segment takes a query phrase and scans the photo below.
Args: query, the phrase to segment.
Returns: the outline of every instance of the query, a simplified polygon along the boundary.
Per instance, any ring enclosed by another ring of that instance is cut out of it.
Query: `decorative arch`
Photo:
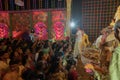
[[[9,30],[7,25],[3,23],[0,23],[0,38],[8,38]]]
[[[35,24],[34,28],[35,32],[35,36],[36,35],[38,39],[43,40],[47,40],[48,38],[47,25],[46,27],[45,23],[41,22],[37,22],[39,23]]]
[[[63,40],[64,38],[64,24],[61,22],[55,22],[53,26],[55,35],[55,39],[58,40]]]

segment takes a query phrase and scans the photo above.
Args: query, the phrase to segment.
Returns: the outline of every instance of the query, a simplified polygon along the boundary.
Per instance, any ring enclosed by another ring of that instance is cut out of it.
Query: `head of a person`
[[[77,27],[77,30],[81,30],[80,27]]]
[[[118,20],[115,24],[114,29],[114,33],[116,38],[120,43],[120,20]]]
[[[33,30],[32,28],[31,33],[34,33],[34,29]]]
[[[0,59],[3,60],[4,58],[4,60],[9,58],[9,53],[6,51],[8,50],[4,51],[0,51]]]
[[[18,69],[19,63],[21,61],[17,60],[11,59],[13,60],[10,60],[9,64],[11,71],[19,71],[19,67]]]
[[[19,47],[15,50],[20,54],[24,53],[23,52],[21,48],[22,47]]]
[[[30,49],[28,47],[25,51],[25,55],[26,53],[27,55],[31,53]]]

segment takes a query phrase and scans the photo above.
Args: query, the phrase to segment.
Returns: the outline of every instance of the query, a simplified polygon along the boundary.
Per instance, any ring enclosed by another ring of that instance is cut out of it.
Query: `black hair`
[[[42,60],[43,54],[44,56],[44,52],[42,51],[40,51],[38,57],[37,61],[38,61]]]
[[[23,57],[22,55],[22,64],[25,65],[27,63],[28,55],[24,55]]]
[[[44,70],[43,69],[43,65],[44,65],[42,61],[39,61],[36,65],[36,69],[40,71]]]
[[[56,58],[64,56],[63,55],[63,53],[61,52],[56,51],[55,54],[55,56]]]
[[[51,73],[57,72],[55,71],[58,69],[59,65],[59,58],[53,58],[51,65],[48,72]]]
[[[48,48],[49,47],[48,42],[46,39],[44,46],[44,48]]]
[[[28,69],[22,73],[22,78],[25,80],[37,80],[37,77],[35,72],[30,69]]]
[[[9,63],[9,65],[19,64],[20,61],[19,60],[11,59]]]
[[[4,50],[0,50],[0,57],[4,55],[6,52],[7,54],[7,50],[3,51]]]
[[[33,28],[31,31],[31,33],[34,33],[35,32]]]

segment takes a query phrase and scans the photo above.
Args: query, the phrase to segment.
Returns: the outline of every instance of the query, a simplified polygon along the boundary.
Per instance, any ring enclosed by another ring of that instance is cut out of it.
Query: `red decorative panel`
[[[36,11],[38,12],[33,12],[33,25],[34,25],[39,22],[45,22],[43,23],[47,24],[48,17],[48,13],[44,11]]]
[[[9,26],[9,14],[6,12],[0,12],[0,23],[4,23]]]
[[[11,13],[12,23],[12,28],[13,32],[11,33],[13,33],[13,37],[17,37],[18,36],[15,36],[19,34],[19,32],[23,31],[22,32],[26,30],[29,30],[30,28],[30,22],[31,18],[30,17],[30,13],[28,12],[14,12],[16,13]],[[16,34],[16,35],[14,34],[15,32]],[[21,35],[19,35],[19,36],[20,36]]]
[[[52,11],[52,20],[53,24],[55,22],[62,21],[60,22],[65,22],[65,11]]]
[[[43,40],[47,40],[48,38],[47,26],[42,22],[39,22],[34,26],[35,34],[38,38],[38,39]]]
[[[65,23],[66,18],[65,17],[65,12],[63,11],[52,11],[52,23],[53,33],[52,34],[56,40],[63,40],[64,39],[64,35]]]
[[[2,23],[0,23],[0,38],[8,38],[9,31],[8,30],[8,26],[6,24]]]

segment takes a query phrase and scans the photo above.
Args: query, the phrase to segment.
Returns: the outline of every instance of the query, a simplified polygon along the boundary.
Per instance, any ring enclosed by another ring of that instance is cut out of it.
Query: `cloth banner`
[[[24,6],[24,2],[21,0],[15,0],[15,4],[19,6]]]

